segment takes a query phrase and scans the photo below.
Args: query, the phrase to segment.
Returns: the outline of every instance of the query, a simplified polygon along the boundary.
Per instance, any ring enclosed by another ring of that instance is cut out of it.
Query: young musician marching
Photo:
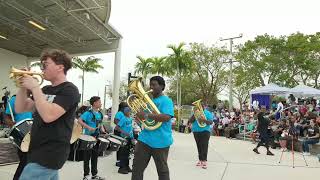
[[[86,135],[90,135],[96,137],[97,137],[100,132],[104,134],[106,131],[103,126],[99,127],[99,124],[101,124],[103,119],[103,114],[99,111],[101,107],[101,102],[100,97],[96,96],[94,96],[90,98],[90,104],[93,108],[85,112],[81,115],[79,119],[79,123],[85,128],[84,134]],[[83,165],[84,171],[84,175],[83,180],[99,180],[104,180],[105,178],[98,176],[98,172],[97,168],[99,152],[95,148],[88,150],[84,150],[84,161]],[[90,171],[89,162],[91,159],[91,172],[92,176],[91,179],[90,178]]]
[[[118,111],[115,115],[114,120],[115,125],[117,125],[121,118],[123,118],[125,116],[124,112],[124,108],[129,106],[128,105],[126,102],[121,102],[118,107]],[[120,163],[119,152],[118,150],[116,153],[116,157],[117,163],[116,161],[116,166],[120,167]],[[114,135],[119,136],[121,136],[121,132],[117,129],[119,128],[115,128],[114,131]]]
[[[37,179],[46,180],[58,180],[58,170],[61,169],[68,157],[70,150],[70,141],[75,117],[75,113],[80,97],[79,92],[76,86],[66,80],[67,71],[72,67],[71,57],[65,51],[54,49],[50,49],[43,52],[40,59],[42,67],[43,75],[44,79],[51,82],[51,85],[40,88],[38,81],[34,78],[26,74],[21,78],[19,79],[20,85],[16,98],[15,109],[17,113],[35,111],[33,114],[33,123],[31,133],[31,139],[28,154],[28,163],[25,167],[20,177],[20,180],[33,180]],[[28,96],[30,91],[32,94],[32,99]]]
[[[208,168],[207,167],[207,161],[208,147],[210,136],[211,130],[210,125],[213,124],[213,116],[211,112],[210,112],[206,109],[202,107],[204,111],[204,117],[203,115],[200,119],[196,119],[193,113],[188,122],[188,124],[192,124],[192,131],[194,135],[194,138],[196,142],[198,152],[198,156],[199,160],[196,165],[196,166],[200,166],[204,169]],[[199,123],[201,124],[205,124],[205,126],[200,128]]]
[[[150,79],[150,87],[153,91],[152,92],[152,100],[157,107],[161,114],[156,114],[146,113],[142,111],[136,114],[137,118],[142,119],[148,118],[154,120],[158,122],[162,122],[162,125],[157,129],[153,130],[149,130],[144,128],[139,135],[135,150],[135,154],[133,162],[133,169],[132,176],[131,180],[143,180],[143,174],[146,167],[147,167],[151,157],[153,157],[157,169],[159,180],[170,180],[169,171],[167,160],[170,146],[173,142],[172,132],[171,127],[172,124],[171,119],[174,115],[174,106],[172,100],[167,96],[163,95],[163,91],[165,87],[165,82],[163,78],[159,76],[155,76]]]
[[[119,168],[118,173],[125,174],[129,174],[127,173],[132,172],[131,168],[129,166],[129,162],[130,148],[131,142],[133,139],[133,135],[132,118],[130,117],[131,111],[129,107],[125,107],[123,110],[124,114],[125,115],[121,117],[117,124],[116,129],[121,132],[121,137],[125,138],[127,140],[127,144],[123,147],[120,147],[119,152],[120,167]]]

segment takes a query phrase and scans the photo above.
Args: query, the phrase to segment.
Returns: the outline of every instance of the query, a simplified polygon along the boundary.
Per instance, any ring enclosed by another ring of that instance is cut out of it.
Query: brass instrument
[[[207,120],[205,116],[204,111],[201,104],[201,99],[200,99],[196,101],[191,104],[195,106],[193,109],[194,113],[195,120],[196,119],[199,126],[200,127],[205,127],[207,124],[203,122],[200,123],[199,120],[201,119],[205,119]]]
[[[147,93],[149,93],[153,90],[146,92],[143,88],[140,79],[131,82],[128,87],[129,91],[134,92],[127,99],[127,103],[128,105],[131,109],[134,114],[139,113],[137,112],[143,111],[147,113],[158,114],[160,114],[160,112],[156,106],[150,98]],[[154,120],[150,119],[139,119],[144,127],[148,130],[154,130],[158,128],[162,125],[162,122],[158,122]]]
[[[26,71],[14,68],[15,67],[12,67],[9,74],[9,78],[14,80],[17,87],[20,87],[20,83],[19,79],[23,77],[23,75],[29,75],[38,80],[39,84],[41,85],[43,82],[43,73],[39,73],[28,71]],[[38,75],[38,79],[37,77]]]

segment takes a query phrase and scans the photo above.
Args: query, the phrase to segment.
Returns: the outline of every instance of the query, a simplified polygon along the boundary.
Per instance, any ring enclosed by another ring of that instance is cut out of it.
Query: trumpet
[[[43,73],[32,72],[30,71],[26,71],[14,68],[15,67],[11,67],[11,69],[9,73],[9,78],[14,80],[17,87],[20,87],[20,83],[19,79],[23,77],[23,75],[29,75],[38,80],[39,84],[41,85],[43,82]]]

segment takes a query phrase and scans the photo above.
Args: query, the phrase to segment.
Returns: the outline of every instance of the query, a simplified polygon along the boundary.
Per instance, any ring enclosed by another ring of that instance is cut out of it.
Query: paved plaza
[[[262,153],[258,155],[251,151],[255,145],[248,141],[234,140],[227,139],[224,137],[211,137],[210,142],[208,160],[208,169],[205,170],[195,166],[197,159],[197,152],[194,140],[192,134],[184,134],[175,132],[174,137],[175,141],[170,150],[169,157],[169,163],[171,180],[223,180],[273,180],[288,179],[292,180],[311,179],[318,179],[320,170],[320,164],[315,156],[309,156],[305,158],[309,166],[306,166],[303,156],[298,153],[294,153],[295,168],[292,168],[292,156],[291,152],[285,152],[282,160],[280,164],[278,162],[281,154],[280,150],[271,150],[276,156],[267,156],[265,148],[263,146],[258,150]],[[98,166],[99,174],[106,177],[109,180],[130,180],[131,175],[124,175],[116,173],[118,169],[115,165],[115,152],[109,156],[100,158]],[[72,162],[68,161],[60,171],[60,180],[78,180],[82,179],[83,172],[82,167],[82,162]],[[0,180],[11,180],[16,169],[17,165],[0,166]],[[145,172],[145,180],[158,180],[155,166],[152,159]]]

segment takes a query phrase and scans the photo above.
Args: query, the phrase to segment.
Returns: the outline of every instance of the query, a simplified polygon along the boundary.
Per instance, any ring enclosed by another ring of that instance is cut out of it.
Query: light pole
[[[241,37],[244,35],[240,34],[239,35],[239,36],[232,37],[228,38],[223,38],[225,39],[220,38],[220,41],[224,41],[229,40],[230,42],[230,52],[231,56],[229,62],[230,66],[229,83],[229,112],[233,111],[232,110],[233,105],[233,101],[232,84],[232,75],[233,77],[232,70],[233,60],[232,62],[233,55],[232,53],[233,39],[243,38]]]
[[[130,83],[132,78],[138,78],[138,76],[131,75],[133,74],[130,72],[128,74],[128,87]],[[130,94],[130,92],[128,88],[127,93],[127,98]]]

